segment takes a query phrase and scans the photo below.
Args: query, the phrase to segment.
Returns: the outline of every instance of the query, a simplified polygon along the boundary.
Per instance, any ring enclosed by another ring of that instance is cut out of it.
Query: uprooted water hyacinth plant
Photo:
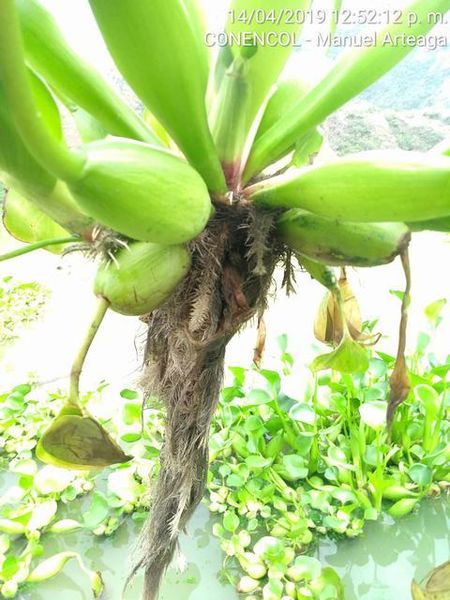
[[[338,281],[332,267],[382,265],[401,255],[406,277],[398,353],[391,379],[387,421],[391,436],[396,436],[396,410],[408,396],[411,386],[404,356],[410,285],[408,245],[412,231],[448,231],[450,214],[450,143],[428,154],[408,152],[364,153],[335,160],[321,156],[322,133],[318,128],[327,117],[389,71],[413,49],[414,44],[381,44],[384,38],[421,40],[450,8],[450,0],[415,0],[406,11],[417,16],[414,23],[395,21],[379,34],[380,43],[343,54],[317,83],[303,81],[300,68],[297,81],[284,81],[281,74],[293,50],[292,45],[262,43],[266,34],[301,33],[302,19],[292,23],[291,12],[300,16],[310,3],[300,0],[278,2],[275,22],[245,22],[245,11],[274,9],[267,0],[232,0],[225,29],[234,42],[214,53],[206,42],[202,15],[195,0],[90,0],[92,11],[117,68],[146,107],[145,120],[133,112],[89,65],[68,46],[53,19],[37,0],[3,0],[0,9],[0,172],[8,191],[4,207],[4,222],[11,235],[29,244],[0,257],[4,260],[46,246],[55,251],[81,250],[101,261],[94,288],[100,303],[74,363],[67,401],[41,437],[37,452],[41,461],[86,470],[129,461],[129,456],[80,402],[79,382],[84,359],[107,310],[145,317],[148,327],[143,384],[145,398],[156,396],[164,403],[167,415],[160,471],[150,518],[143,531],[132,574],[142,567],[145,571],[144,598],[155,600],[162,576],[173,555],[178,537],[202,496],[207,474],[209,429],[219,397],[227,343],[250,319],[259,318],[259,356],[263,349],[263,315],[276,266],[284,264],[286,289],[291,290],[293,263],[297,261],[328,289],[334,305],[331,329],[325,326],[325,335],[334,348],[315,362],[315,371],[332,368],[348,373],[368,371],[367,341],[346,313],[345,272]],[[62,107],[72,115],[81,140],[77,147],[67,145],[61,122]]]

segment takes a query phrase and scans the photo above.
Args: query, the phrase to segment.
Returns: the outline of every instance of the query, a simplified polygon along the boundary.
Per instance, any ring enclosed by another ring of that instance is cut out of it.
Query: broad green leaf
[[[223,526],[226,531],[233,533],[237,530],[240,524],[239,518],[234,511],[229,510],[225,513],[223,517]]]
[[[344,337],[340,345],[332,352],[318,356],[313,362],[310,367],[313,372],[317,372],[322,370],[329,369],[344,373],[350,373],[365,372],[369,367],[369,358],[368,351],[349,337]]]
[[[271,578],[267,584],[263,588],[263,600],[278,600],[282,597],[283,591],[283,582],[276,578]]]
[[[293,420],[311,425],[314,425],[316,420],[316,415],[312,407],[305,403],[296,403],[289,411],[289,415]]]
[[[258,42],[258,37],[251,39],[253,52],[251,57],[247,61],[246,81],[249,95],[246,116],[246,132],[250,129],[254,119],[265,98],[276,81],[292,51],[295,34],[299,32],[302,24],[294,19],[288,19],[288,15],[298,10],[307,8],[307,2],[303,0],[281,0],[275,4],[270,0],[260,0],[256,3],[252,0],[232,0],[228,13],[228,20],[226,24],[226,31],[242,40],[241,45],[233,44],[231,49],[235,58],[240,56],[249,44],[249,35],[263,37],[268,36],[279,36],[282,32],[286,39],[290,39],[291,43],[275,43],[271,45]],[[255,12],[255,6],[262,19],[242,19],[242,15],[250,15]]]
[[[409,476],[413,482],[422,487],[428,486],[432,483],[433,477],[433,473],[430,467],[426,465],[420,463],[416,463],[409,468],[408,472]]]
[[[324,136],[320,129],[313,129],[312,131],[306,134],[297,141],[295,151],[293,156],[292,163],[295,167],[307,166],[311,164],[316,154],[319,153],[324,141]]]
[[[434,388],[429,385],[425,384],[420,384],[414,387],[414,395],[416,399],[419,403],[423,404],[425,410],[428,418],[435,419],[440,409],[441,403],[439,395]]]
[[[282,459],[282,463],[290,479],[294,480],[303,478],[307,477],[308,473],[308,468],[305,464],[305,460],[300,456],[293,454],[291,455],[284,455]]]
[[[245,459],[245,462],[250,469],[262,469],[272,464],[272,460],[264,457],[260,455],[251,455]]]
[[[130,402],[126,402],[124,406],[123,411],[125,424],[129,426],[133,425],[137,423],[140,423],[142,414],[142,406],[139,404]]]
[[[30,244],[50,239],[67,238],[69,233],[43,212],[32,202],[23,195],[14,189],[10,188],[4,200],[3,213],[3,223],[8,232],[16,239]],[[58,255],[64,250],[65,244],[48,246],[48,250]]]
[[[266,404],[272,401],[272,397],[265,391],[260,389],[253,389],[248,395],[242,402],[242,406],[256,406]]]
[[[447,299],[443,298],[436,301],[430,304],[425,308],[424,312],[427,318],[433,326],[437,326],[441,318],[442,309],[443,310],[447,303]]]
[[[46,465],[38,471],[34,478],[34,487],[40,494],[45,495],[56,493],[60,493],[68,487],[77,475],[72,471],[70,471],[49,465]]]
[[[120,439],[124,442],[127,443],[134,443],[138,441],[142,438],[142,434],[140,433],[129,433],[122,435]]]
[[[110,465],[129,461],[131,457],[126,455],[122,450],[112,439],[104,428],[92,417],[82,417],[74,415],[63,415],[56,418],[52,424],[44,433],[37,446],[36,453],[39,459],[48,464],[75,469],[83,469],[102,468]]]
[[[259,557],[270,562],[278,560],[282,558],[284,554],[285,550],[284,544],[281,540],[274,537],[269,536],[265,536],[258,540],[254,547],[254,553]]]
[[[140,397],[139,396],[138,392],[134,390],[127,389],[123,389],[120,393],[120,396],[125,399],[130,400],[135,400]]]
[[[367,402],[359,406],[359,410],[362,422],[370,427],[375,430],[383,429],[386,425],[386,414],[387,406],[386,402],[380,401],[374,401],[370,402]]]
[[[255,432],[264,428],[264,423],[260,417],[255,415],[251,415],[246,419],[245,420],[243,425],[245,430],[250,433]]]
[[[4,581],[11,579],[16,574],[19,569],[19,562],[16,556],[9,554],[5,559],[2,564],[1,569],[1,576]]]
[[[288,570],[288,575],[293,581],[298,582],[303,580],[310,581],[318,578],[321,572],[321,564],[317,559],[307,556],[299,556],[295,558],[294,563]]]
[[[109,514],[109,505],[107,500],[104,494],[98,491],[94,491],[91,504],[87,512],[83,513],[83,520],[84,526],[90,529],[94,529],[100,525],[106,518]]]
[[[137,481],[134,474],[136,470],[133,468],[129,468],[125,469],[118,469],[109,474],[108,479],[108,489],[121,499],[125,503],[131,502],[132,503],[136,503],[145,490],[145,487]]]

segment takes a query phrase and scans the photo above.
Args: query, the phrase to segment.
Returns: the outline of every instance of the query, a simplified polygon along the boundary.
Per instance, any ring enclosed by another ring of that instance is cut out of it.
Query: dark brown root
[[[192,245],[193,266],[188,276],[168,303],[150,316],[146,352],[146,366],[142,385],[147,396],[155,396],[163,401],[167,412],[165,440],[161,456],[161,469],[154,495],[151,515],[143,530],[139,543],[139,555],[132,570],[130,578],[141,568],[145,570],[144,600],[153,600],[157,598],[160,581],[174,554],[179,533],[183,530],[203,495],[208,467],[208,439],[211,420],[216,407],[223,378],[225,350],[229,341],[248,320],[263,312],[274,269],[283,252],[274,235],[273,222],[266,214],[258,214],[252,207],[236,206],[228,208],[218,207],[217,215],[208,228]]]

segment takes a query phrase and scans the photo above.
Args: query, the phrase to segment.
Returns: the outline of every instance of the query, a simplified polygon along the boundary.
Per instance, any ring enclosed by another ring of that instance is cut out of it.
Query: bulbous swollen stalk
[[[114,260],[103,264],[99,267],[94,284],[94,292],[98,297],[106,299],[110,305],[111,309],[121,314],[138,316],[150,313],[165,302],[170,297],[181,280],[186,276],[191,264],[191,256],[186,246],[164,246],[148,243],[133,243],[128,247],[115,254]]]
[[[409,228],[402,223],[350,223],[326,218],[298,209],[294,209],[285,213],[277,222],[277,230],[281,239],[292,249],[314,261],[330,266],[342,266],[371,267],[389,263],[407,247],[411,238]]]
[[[450,158],[445,156],[395,150],[367,152],[347,156],[337,160],[302,169],[258,183],[244,190],[244,195],[256,204],[269,208],[300,208],[330,219],[360,222],[413,222],[450,216]]]
[[[95,142],[85,146],[87,161],[82,178],[69,184],[70,191],[84,212],[100,223],[134,240],[166,244],[180,244],[194,239],[205,227],[210,217],[212,206],[206,184],[198,173],[184,160],[166,150],[131,140],[116,139]]]

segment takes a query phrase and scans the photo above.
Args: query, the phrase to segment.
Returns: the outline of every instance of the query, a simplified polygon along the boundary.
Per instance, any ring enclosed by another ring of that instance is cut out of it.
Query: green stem
[[[85,360],[88,352],[97,333],[107,311],[109,307],[109,302],[102,297],[98,302],[96,311],[88,329],[86,336],[79,349],[72,366],[70,378],[70,388],[68,404],[78,407],[80,406],[79,382]]]
[[[24,50],[15,0],[1,0],[1,17],[2,25],[0,39],[0,80],[4,87],[10,109],[21,137],[36,160],[46,169],[59,178],[68,181],[77,180],[81,175],[85,162],[85,157],[80,153],[72,152],[54,139],[47,129],[35,105],[24,58]]]
[[[0,256],[0,262],[24,255],[43,248],[55,245],[63,244],[67,244],[73,242],[79,241],[79,236],[72,236],[70,237],[49,239],[34,243],[18,249],[11,251]]]

